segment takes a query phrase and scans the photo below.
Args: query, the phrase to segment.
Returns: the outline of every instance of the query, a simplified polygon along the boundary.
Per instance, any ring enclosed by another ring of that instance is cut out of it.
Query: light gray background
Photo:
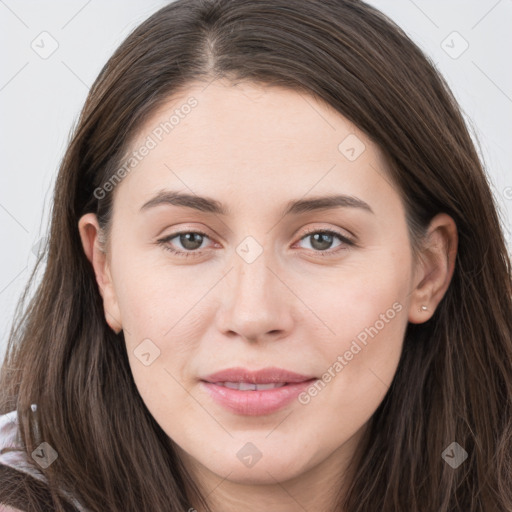
[[[70,133],[90,86],[108,58],[131,30],[168,1],[100,0],[47,1],[27,0],[0,0],[0,42],[1,54],[0,77],[0,235],[2,250],[0,256],[0,362],[3,355],[16,303],[34,265],[38,242],[46,234],[53,184]],[[433,60],[446,78],[462,108],[487,169],[502,215],[508,241],[511,248],[512,202],[512,72],[508,55],[512,46],[512,0],[369,0],[372,4],[393,18]],[[52,55],[45,55],[57,45]]]

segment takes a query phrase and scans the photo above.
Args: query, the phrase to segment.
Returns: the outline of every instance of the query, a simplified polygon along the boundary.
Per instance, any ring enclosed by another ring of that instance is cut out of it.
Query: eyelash
[[[338,232],[331,230],[313,229],[307,232],[298,240],[301,241],[311,235],[319,233],[322,234],[333,235],[339,238],[341,242],[347,246],[347,247],[340,246],[334,250],[328,250],[322,251],[316,250],[312,250],[315,254],[324,257],[332,256],[340,251],[347,250],[352,247],[356,247],[358,245],[354,241]],[[199,231],[188,230],[190,231],[183,231],[172,234],[164,238],[157,240],[158,244],[163,246],[164,249],[179,257],[196,257],[202,255],[202,250],[183,251],[172,248],[169,244],[169,241],[183,234],[197,234],[205,237],[210,238],[206,233]]]

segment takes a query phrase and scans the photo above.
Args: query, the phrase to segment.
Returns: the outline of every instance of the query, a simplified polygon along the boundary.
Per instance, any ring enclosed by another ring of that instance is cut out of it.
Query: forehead
[[[143,125],[130,147],[130,154],[139,153],[138,158],[121,188],[127,188],[133,201],[137,197],[147,197],[165,187],[200,193],[207,191],[210,196],[232,193],[250,200],[260,194],[266,197],[288,195],[299,198],[311,191],[316,194],[336,191],[377,193],[379,188],[391,186],[385,170],[386,165],[382,152],[366,135],[337,111],[311,95],[285,88],[245,82],[234,84],[225,80],[217,80],[210,83],[194,83],[169,98]]]

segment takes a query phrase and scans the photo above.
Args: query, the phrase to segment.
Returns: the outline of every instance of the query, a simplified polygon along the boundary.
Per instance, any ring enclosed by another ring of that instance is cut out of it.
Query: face
[[[341,465],[384,397],[396,371],[411,308],[411,293],[416,279],[403,204],[387,174],[383,155],[369,138],[337,112],[309,96],[286,89],[215,81],[208,86],[197,84],[169,100],[145,125],[130,148],[137,152],[115,189],[112,224],[102,289],[107,319],[122,326],[133,377],[141,396],[151,414],[176,445],[190,465],[234,482],[266,483],[297,477],[330,460]],[[231,373],[215,376],[217,372],[232,369]]]

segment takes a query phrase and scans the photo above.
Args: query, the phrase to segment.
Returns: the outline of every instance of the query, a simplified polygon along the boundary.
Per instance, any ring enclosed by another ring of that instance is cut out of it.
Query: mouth
[[[242,368],[233,368],[221,371],[201,379],[201,385],[215,403],[232,413],[248,416],[257,416],[271,414],[287,406],[303,391],[318,378],[300,374],[279,368],[272,367],[256,371],[252,371]]]

